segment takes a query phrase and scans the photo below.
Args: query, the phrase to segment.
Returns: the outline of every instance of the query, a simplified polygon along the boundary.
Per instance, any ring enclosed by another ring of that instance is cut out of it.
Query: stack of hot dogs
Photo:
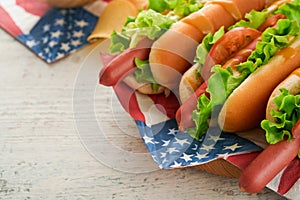
[[[194,139],[199,139],[206,133],[210,126],[219,126],[223,131],[232,133],[245,131],[259,127],[265,130],[267,142],[271,144],[243,171],[239,180],[241,189],[250,193],[258,192],[295,158],[300,155],[300,122],[296,123],[300,117],[300,51],[300,0],[255,0],[251,1],[239,0],[213,0],[191,3],[186,3],[192,1],[177,1],[187,12],[175,13],[180,9],[168,5],[167,1],[149,1],[148,9],[140,12],[145,16],[145,12],[151,12],[150,31],[132,31],[132,27],[139,28],[136,18],[128,21],[122,34],[114,33],[112,40],[116,41],[113,49],[118,49],[116,54],[104,60],[105,65],[99,75],[100,83],[108,86],[112,86],[122,81],[142,93],[147,94],[167,93],[172,92],[180,96],[181,106],[177,111],[176,118],[180,130],[188,132]],[[161,16],[164,20],[154,20]],[[126,34],[125,30],[130,30],[130,34]],[[122,46],[118,41],[123,41]],[[153,32],[153,26],[157,32]]]

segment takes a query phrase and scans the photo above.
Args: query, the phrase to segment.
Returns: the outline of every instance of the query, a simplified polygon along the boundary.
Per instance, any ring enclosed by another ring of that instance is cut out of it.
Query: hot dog
[[[153,42],[155,40],[165,31],[171,27],[169,26],[191,12],[193,12],[201,8],[204,4],[197,2],[181,1],[175,5],[170,5],[164,0],[157,1],[149,0],[149,4],[146,10],[142,10],[136,18],[130,18],[124,26],[123,28],[123,32],[119,33],[114,32],[111,38],[112,44],[110,48],[112,54],[113,53],[118,52],[119,54],[101,70],[99,78],[100,84],[111,86],[115,85],[119,81],[123,81],[135,89],[142,93],[148,94],[161,93],[163,87],[160,86],[158,90],[154,90],[151,86],[152,84],[156,84],[154,79],[152,78],[151,71],[147,69],[149,77],[145,77],[146,81],[139,81],[134,78],[135,74],[132,75],[132,72],[139,67],[135,65],[135,58],[146,60],[148,59],[150,50]],[[146,40],[148,45],[142,46],[139,44]],[[185,26],[183,30],[188,30],[192,26]],[[197,34],[195,31],[195,37]],[[136,53],[139,56],[135,56]],[[130,78],[124,78],[128,76]]]
[[[300,149],[300,110],[299,106],[300,94],[300,67],[294,71],[274,89],[269,99],[266,111],[266,120],[263,120],[261,124],[262,128],[266,131],[266,138],[270,145],[257,156],[243,171],[239,178],[239,185],[242,190],[251,193],[256,193],[263,189],[267,184],[297,156],[300,158],[299,147]],[[282,116],[286,116],[283,119]]]
[[[181,20],[180,24],[183,26],[191,26],[199,32],[198,37],[193,36],[195,31],[191,31],[181,32],[181,29],[178,29],[179,25],[175,26],[168,31],[154,43],[149,56],[150,67],[153,74],[154,79],[158,81],[160,84],[165,85],[171,88],[177,88],[182,74],[190,67],[192,63],[189,56],[194,56],[197,45],[185,45],[185,41],[180,38],[180,34],[184,34],[194,40],[198,43],[202,41],[203,37],[208,33],[213,33],[223,26],[227,28],[237,21],[244,17],[244,15],[252,10],[261,10],[267,6],[270,2],[258,0],[253,1],[233,0],[211,0],[200,10],[193,13]],[[179,33],[178,37],[173,37],[174,33]],[[180,53],[178,53],[177,49],[181,49]]]
[[[277,84],[281,81],[299,65],[300,61],[300,38],[297,31],[291,31],[299,29],[299,20],[293,17],[293,12],[295,14],[300,7],[299,1],[282,1],[275,3],[280,7],[274,11],[274,6],[261,13],[253,12],[247,16],[250,21],[241,21],[232,27],[228,34],[237,28],[237,26],[246,26],[246,28],[265,29],[259,37],[259,33],[254,37],[247,35],[245,36],[252,41],[244,43],[236,48],[226,47],[229,51],[235,52],[230,54],[222,69],[223,60],[212,68],[212,76],[209,70],[204,70],[203,74],[200,67],[198,73],[205,77],[209,77],[207,81],[208,87],[206,91],[210,95],[202,94],[198,101],[198,105],[193,105],[196,110],[191,114],[181,109],[185,107],[184,103],[178,111],[177,117],[177,121],[181,130],[186,130],[190,131],[191,135],[195,135],[195,129],[197,138],[206,133],[205,126],[206,128],[210,117],[208,113],[214,112],[218,112],[216,119],[221,129],[228,132],[239,132],[251,129],[259,126],[260,121],[264,118],[265,108],[270,94]],[[287,24],[292,26],[284,30],[291,30],[284,33],[280,30]],[[285,44],[275,43],[279,38],[285,38]],[[202,66],[206,67],[205,59],[200,58],[199,62]],[[216,39],[225,41],[224,37],[228,37],[227,33]],[[203,43],[198,47],[197,51],[203,52]],[[210,36],[208,43],[214,40],[214,36]],[[213,45],[222,43],[215,42],[210,48],[214,50]],[[208,50],[208,56],[215,55]],[[265,20],[270,28],[265,28]],[[189,130],[191,124],[196,127]],[[292,4],[296,9],[292,11],[291,6]],[[275,17],[277,23],[272,22]],[[263,19],[258,24],[259,18]],[[207,65],[210,70],[212,65]],[[227,62],[234,63],[232,66]],[[238,65],[236,61],[241,61]],[[248,50],[251,51],[250,57]],[[189,118],[191,115],[194,119]],[[201,108],[199,110],[199,103]],[[249,57],[244,61],[247,56]]]
[[[195,49],[199,43],[207,33],[217,31],[221,26],[228,27],[245,15],[245,13],[253,9],[260,10],[264,8],[269,2],[264,0],[255,0],[250,3],[242,0],[226,0],[222,1],[218,0],[212,0],[201,4],[205,4],[200,10],[194,11],[174,22],[164,34],[154,39],[154,43],[151,47],[149,57],[149,66],[152,77],[152,80],[169,90],[176,89],[177,91],[182,74],[192,65],[195,54]],[[103,68],[100,77],[100,83],[105,85],[112,86],[101,81],[101,76],[107,76],[107,79],[111,79],[109,72],[107,75],[105,71],[113,72],[115,67],[111,70],[106,70],[111,67],[108,65]],[[115,69],[119,72],[123,70],[125,74],[130,69],[134,69],[134,64],[130,67],[121,65],[119,67],[125,70]],[[153,91],[143,92],[147,94],[149,93],[152,95]],[[114,82],[121,81],[119,80],[115,80]],[[135,80],[131,79],[129,80],[133,81]],[[152,0],[149,4],[151,5]]]

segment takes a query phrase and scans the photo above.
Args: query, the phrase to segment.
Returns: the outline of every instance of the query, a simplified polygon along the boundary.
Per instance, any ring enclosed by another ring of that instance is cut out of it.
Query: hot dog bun
[[[280,95],[281,91],[279,90],[282,88],[286,88],[292,95],[296,95],[300,93],[300,68],[298,68],[295,70],[286,78],[274,89],[268,101],[266,111],[266,119],[272,122],[274,122],[274,118],[271,115],[271,110],[277,110],[277,107],[274,102],[274,98],[279,95]]]
[[[276,86],[290,74],[294,70],[299,66],[300,60],[300,37],[298,36],[289,47],[282,49],[272,58],[268,64],[262,66],[253,73],[237,88],[231,94],[226,101],[219,115],[218,120],[220,126],[224,131],[231,132],[238,132],[243,131],[257,127],[265,115],[265,110],[269,97]]]
[[[192,25],[185,23],[181,21],[178,21],[171,26],[171,29],[161,36],[158,40],[154,42],[149,55],[149,59],[151,71],[155,80],[160,84],[169,87],[170,89],[179,87],[177,86],[181,78],[181,74],[187,70],[187,69],[192,63],[196,53],[195,49],[204,36],[204,34]]]
[[[174,24],[165,34],[156,41],[154,43],[149,56],[150,67],[155,80],[159,83],[168,87],[174,88],[178,88],[179,82],[177,75],[182,74],[192,65],[189,58],[186,53],[190,52],[189,55],[193,55],[196,49],[196,45],[189,46],[179,40],[173,38],[180,38],[180,36],[172,37],[168,36],[173,32],[196,41],[196,43],[200,43],[204,35],[210,32],[214,32],[222,26],[227,28],[247,13],[253,9],[257,10],[261,10],[274,1],[256,0],[252,1],[236,0],[213,0],[206,3],[203,8],[196,12],[195,12],[184,18],[178,23]],[[176,73],[169,74],[171,70],[178,71]],[[178,53],[178,49],[182,49],[179,55]],[[195,33],[200,34],[195,38]],[[165,68],[169,68],[166,71]]]

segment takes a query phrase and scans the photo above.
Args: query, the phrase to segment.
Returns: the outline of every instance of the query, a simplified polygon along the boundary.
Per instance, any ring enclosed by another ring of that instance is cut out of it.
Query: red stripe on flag
[[[46,3],[39,0],[16,0],[16,4],[21,7],[25,9],[25,11],[26,11],[34,15],[41,16],[43,16],[51,7],[50,5],[46,4]]]
[[[166,114],[169,118],[175,118],[176,112],[180,105],[178,100],[176,96],[172,93],[167,97],[166,98],[165,94],[155,95],[149,95],[149,96],[152,100],[156,106],[161,112]]]
[[[22,34],[22,32],[21,30],[16,24],[10,16],[4,9],[4,8],[0,6],[0,26],[9,33],[13,36],[15,37],[21,34]]]
[[[249,153],[241,154],[229,156],[226,160],[231,163],[237,166],[241,169],[243,169],[247,167],[259,154],[261,152],[253,152]]]
[[[126,111],[128,113],[131,115],[133,119],[145,122],[145,118],[139,107],[137,99],[135,94],[135,90],[134,90],[128,86],[124,83],[123,82],[119,82],[118,84],[113,87],[118,98],[121,104]]]
[[[300,177],[300,159],[298,158],[297,158],[293,160],[283,172],[283,173],[281,176],[280,181],[277,192],[283,195],[284,194],[289,191],[289,190],[297,181]]]

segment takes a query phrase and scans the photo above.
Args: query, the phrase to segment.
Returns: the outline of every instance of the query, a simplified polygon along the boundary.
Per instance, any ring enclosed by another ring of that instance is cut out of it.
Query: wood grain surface
[[[0,199],[10,200],[39,199],[127,199],[131,200],[166,199],[182,200],[187,199],[261,199],[265,200],[284,199],[268,189],[264,190],[257,194],[250,195],[239,191],[237,184],[237,179],[219,176],[192,168],[168,170],[159,170],[139,137],[133,122],[119,106],[110,88],[103,88],[96,86],[94,93],[94,112],[85,109],[84,105],[89,104],[84,97],[91,94],[85,90],[85,83],[77,84],[77,75],[86,57],[95,46],[91,45],[54,64],[46,64],[5,32],[0,29],[0,194]],[[98,136],[88,133],[95,133],[93,122],[97,122],[99,128],[106,140],[98,140]],[[94,74],[91,80],[97,79],[98,74]],[[81,94],[74,99],[76,91]],[[76,105],[74,110],[74,100]]]

